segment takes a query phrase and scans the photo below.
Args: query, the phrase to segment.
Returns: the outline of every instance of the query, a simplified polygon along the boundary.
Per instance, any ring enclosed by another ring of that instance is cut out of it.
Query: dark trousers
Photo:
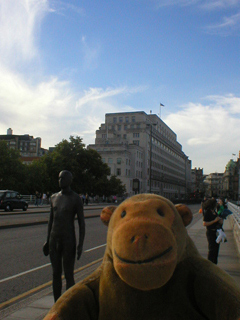
[[[55,238],[50,238],[50,258],[52,266],[53,276],[53,292],[55,303],[61,295],[62,287],[62,264],[63,266],[66,282],[66,289],[68,289],[75,284],[74,279],[74,269],[76,250],[76,244],[75,239],[65,241]]]
[[[217,243],[216,242],[217,237],[216,232],[216,230],[207,230],[206,235],[207,235],[208,245],[208,260],[212,261],[215,264],[219,263],[218,262],[218,257],[219,249],[220,245]]]

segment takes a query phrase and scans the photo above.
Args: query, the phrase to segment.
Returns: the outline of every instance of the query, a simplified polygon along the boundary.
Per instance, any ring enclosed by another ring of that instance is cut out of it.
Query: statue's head
[[[65,188],[69,187],[72,181],[72,175],[70,171],[64,170],[59,173],[59,184],[60,188],[64,189]]]

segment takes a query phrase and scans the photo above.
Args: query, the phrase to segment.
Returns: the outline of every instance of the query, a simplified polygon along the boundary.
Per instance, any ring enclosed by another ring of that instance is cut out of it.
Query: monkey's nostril
[[[130,239],[131,243],[132,243],[136,242],[140,240],[141,242],[141,238],[143,240],[144,239],[148,239],[149,237],[149,235],[147,234],[143,234],[145,235],[135,235]]]

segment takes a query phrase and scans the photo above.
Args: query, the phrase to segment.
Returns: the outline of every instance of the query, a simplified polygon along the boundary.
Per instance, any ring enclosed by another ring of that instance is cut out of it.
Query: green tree
[[[0,189],[13,189],[25,194],[33,194],[37,191],[46,193],[48,190],[51,194],[59,191],[58,178],[59,172],[63,170],[69,170],[73,175],[72,189],[79,193],[87,193],[91,195],[107,196],[115,194],[121,195],[125,192],[125,188],[120,180],[115,177],[107,178],[110,174],[110,170],[107,164],[103,163],[101,157],[98,152],[92,149],[87,150],[82,142],[82,138],[70,136],[69,141],[64,139],[56,146],[53,152],[43,156],[38,160],[34,161],[29,165],[24,165],[21,160],[20,153],[17,151],[9,149],[6,142],[0,140]]]
[[[53,152],[43,157],[41,160],[44,163],[50,183],[47,191],[55,192],[59,190],[58,183],[58,175],[60,171],[65,170],[72,172],[73,176],[72,188],[78,193],[86,193],[96,195],[96,194],[101,195],[106,194],[116,189],[120,191],[125,189],[120,180],[116,178],[114,179],[115,184],[113,189],[113,180],[108,180],[107,178],[110,174],[110,170],[107,164],[103,163],[101,157],[98,152],[92,149],[87,150],[82,142],[82,138],[70,136],[69,141],[64,139],[57,145]],[[46,176],[45,179],[47,181]]]
[[[126,188],[125,185],[123,185],[120,179],[119,179],[115,176],[111,176],[109,182],[109,191],[108,195],[112,195],[110,194],[116,195],[120,195],[120,196],[124,194],[126,192]]]
[[[0,162],[0,189],[11,189],[16,190],[22,193],[26,192],[25,191],[25,182],[26,174],[25,165],[22,163],[19,151],[11,149],[7,146],[7,142],[5,141],[0,141],[0,155],[1,153]]]
[[[36,190],[37,191],[41,193],[46,193],[48,190],[50,183],[50,178],[48,175],[47,166],[44,160],[41,158],[40,160],[36,160],[31,163],[31,164],[27,166],[27,176],[25,185],[26,193],[31,194],[35,194]]]

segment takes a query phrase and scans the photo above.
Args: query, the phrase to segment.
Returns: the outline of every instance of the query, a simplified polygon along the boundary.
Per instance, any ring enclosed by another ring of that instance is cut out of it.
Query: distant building
[[[214,198],[222,197],[223,195],[223,173],[212,173],[208,175],[207,175],[204,181],[205,187],[206,185],[206,190],[205,195],[208,197],[216,197]]]
[[[236,201],[240,201],[240,151],[239,156],[236,161],[230,159],[225,168],[225,173],[213,173],[207,176],[204,182],[206,189],[206,195],[209,197],[218,197],[227,198]]]
[[[110,113],[105,115],[105,121],[96,132],[95,144],[90,144],[87,148],[96,150],[101,155],[103,162],[107,163],[111,171],[111,175],[116,175],[125,184],[128,197],[135,193],[143,193],[150,192],[159,194],[170,199],[184,199],[191,190],[191,162],[182,150],[181,144],[177,142],[177,136],[157,115],[151,114],[147,114],[142,111],[140,112]]]
[[[236,162],[232,159],[229,161],[225,168],[225,170],[223,178],[223,193],[226,198],[229,198],[236,201],[240,199],[240,189],[239,191],[240,186],[239,182],[240,178],[239,174],[240,166],[240,161],[239,156]]]
[[[195,168],[191,170],[192,184],[191,189],[192,193],[198,193],[203,194],[204,192],[204,186],[203,181],[205,177],[203,174],[203,169],[201,168]]]
[[[0,140],[2,140],[6,141],[8,146],[10,149],[19,150],[21,155],[23,163],[29,163],[33,161],[34,160],[38,159],[43,155],[48,152],[48,150],[41,148],[41,138],[37,137],[36,139],[28,134],[20,135],[15,135],[14,136],[13,131],[10,127],[7,131],[7,135],[0,135]]]

